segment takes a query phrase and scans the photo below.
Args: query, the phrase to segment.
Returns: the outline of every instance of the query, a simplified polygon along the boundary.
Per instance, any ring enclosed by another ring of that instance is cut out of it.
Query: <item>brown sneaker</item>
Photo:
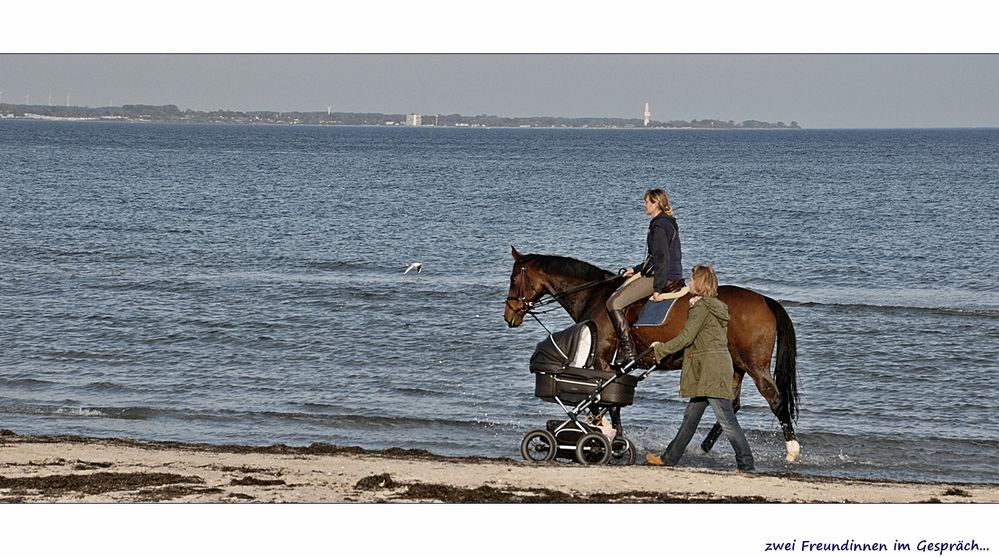
[[[651,453],[646,454],[646,460],[649,465],[660,466],[664,465],[662,458],[658,456]]]

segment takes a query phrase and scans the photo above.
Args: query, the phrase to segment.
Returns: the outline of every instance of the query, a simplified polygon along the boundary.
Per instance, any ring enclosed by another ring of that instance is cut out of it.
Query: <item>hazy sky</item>
[[[0,89],[2,102],[41,104],[70,105],[177,104],[181,109],[214,110],[324,111],[331,105],[334,111],[517,116],[610,117],[640,118],[646,102],[650,103],[654,120],[709,118],[728,120],[798,121],[803,127],[999,127],[999,55],[871,55],[633,54],[625,55],[473,54],[215,55],[189,54],[154,55],[0,54]]]

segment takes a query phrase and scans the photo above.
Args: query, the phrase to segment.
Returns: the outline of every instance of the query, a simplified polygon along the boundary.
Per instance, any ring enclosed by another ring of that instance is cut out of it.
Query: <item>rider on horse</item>
[[[625,269],[624,276],[629,279],[611,295],[606,304],[607,310],[618,338],[618,356],[614,359],[620,366],[635,359],[635,349],[630,333],[630,325],[627,321],[624,311],[627,306],[643,298],[651,296],[651,300],[658,301],[669,298],[669,294],[680,291],[684,286],[681,257],[681,244],[676,220],[667,195],[662,189],[650,189],[644,193],[645,212],[651,217],[647,239],[647,255],[640,265]]]

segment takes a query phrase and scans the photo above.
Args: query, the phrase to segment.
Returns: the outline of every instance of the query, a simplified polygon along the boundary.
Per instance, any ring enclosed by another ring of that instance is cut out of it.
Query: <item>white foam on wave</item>
[[[769,296],[804,304],[810,303],[828,305],[861,305],[865,306],[964,311],[971,313],[999,314],[999,292],[982,291],[947,287],[939,288],[874,288],[867,286],[846,287],[836,286],[826,286],[818,288],[781,288]]]
[[[110,415],[100,410],[86,408],[57,408],[53,413],[56,415],[74,416],[87,417],[106,417]],[[44,411],[39,413],[45,413]]]

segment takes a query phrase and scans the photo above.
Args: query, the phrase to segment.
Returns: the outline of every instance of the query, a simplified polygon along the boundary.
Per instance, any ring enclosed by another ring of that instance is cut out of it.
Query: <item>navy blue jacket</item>
[[[647,242],[648,254],[645,259],[636,269],[644,276],[654,276],[654,292],[662,292],[668,283],[674,281],[682,279],[681,243],[678,231],[678,226],[675,219],[661,213],[650,221]]]

